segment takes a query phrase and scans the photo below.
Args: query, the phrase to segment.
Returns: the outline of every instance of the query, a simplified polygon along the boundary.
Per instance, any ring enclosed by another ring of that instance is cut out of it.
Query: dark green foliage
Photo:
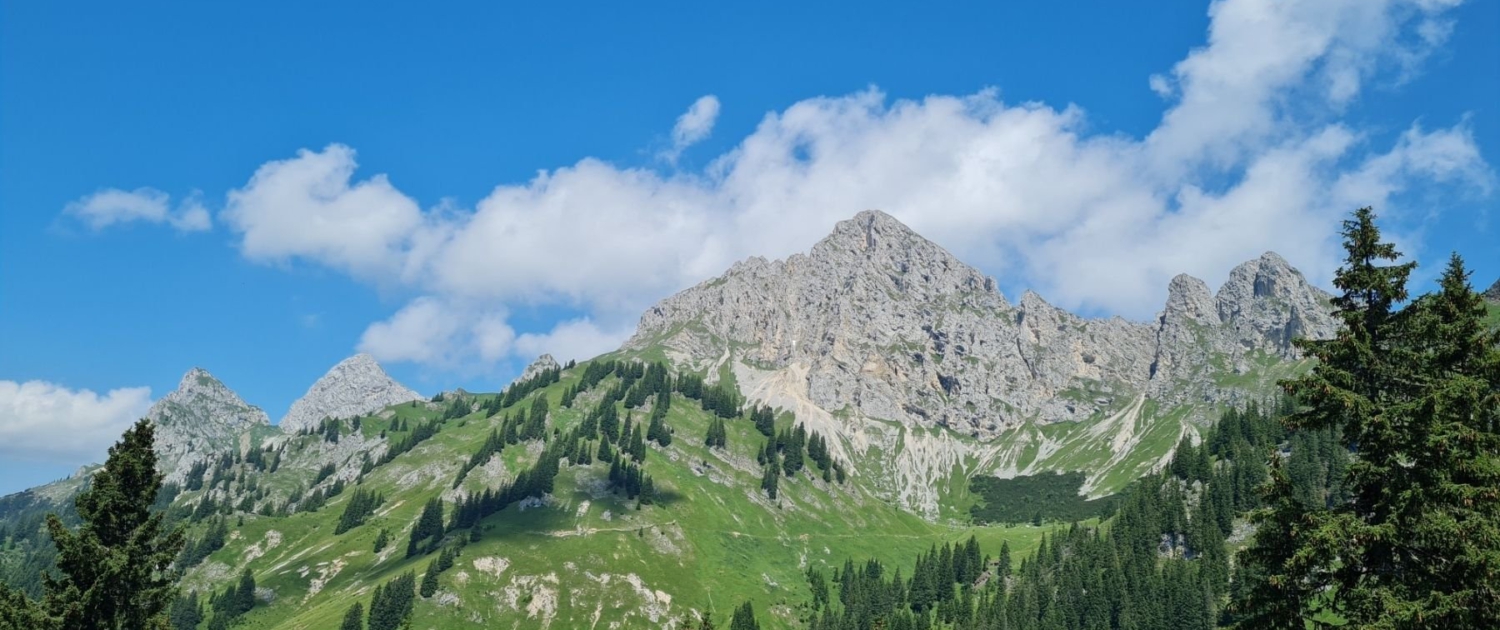
[[[761,484],[761,489],[767,493],[768,498],[774,500],[778,497],[779,480],[782,475],[780,458],[775,449],[773,443],[768,442],[761,452],[761,462],[763,466],[763,472]]]
[[[389,543],[389,533],[387,529],[382,528],[379,532],[373,544],[373,552],[378,553],[384,549]]]
[[[333,475],[336,471],[336,466],[332,463],[328,463],[320,468],[311,485],[316,485]]]
[[[468,495],[460,499],[447,526],[449,532],[475,527],[479,521],[524,498],[541,496],[552,491],[555,478],[559,470],[559,461],[577,447],[577,435],[571,432],[567,436],[550,441],[536,463],[531,468],[520,471],[513,481],[497,490],[487,489],[482,492]]]
[[[410,618],[414,609],[415,599],[416,577],[414,572],[409,571],[381,586],[376,587],[369,607],[368,630],[399,630]]]
[[[458,554],[458,548],[450,547],[441,552],[438,557],[429,563],[420,586],[420,593],[423,598],[429,598],[434,595],[438,587],[438,576],[443,572],[452,567]]]
[[[646,439],[656,442],[664,448],[670,446],[672,439],[672,431],[665,422],[665,418],[670,407],[670,391],[663,390],[657,396],[653,405],[646,434]]]
[[[364,523],[384,501],[383,497],[377,493],[357,488],[349,500],[342,515],[334,530],[335,535],[344,533]]]
[[[347,611],[340,626],[340,630],[364,630],[364,615],[363,606],[356,601]]]
[[[1058,474],[1044,474],[1003,479],[986,476],[977,476],[970,480],[970,491],[979,497],[979,502],[970,508],[970,514],[977,523],[993,523],[1016,524],[1032,521],[1040,515],[1040,520],[1069,522],[1106,517],[1113,513],[1117,497],[1113,495],[1093,500],[1079,494],[1086,477],[1081,471]]]
[[[186,490],[191,491],[197,491],[202,489],[204,485],[204,476],[208,473],[209,463],[207,460],[201,460],[192,464],[185,478]]]
[[[192,592],[184,596],[180,595],[174,600],[169,613],[169,620],[172,630],[195,630],[204,618],[204,613],[196,592]]]
[[[772,437],[774,434],[774,412],[769,406],[757,406],[752,410],[750,415],[751,419],[758,431],[767,437]]]
[[[787,477],[793,476],[803,468],[805,464],[804,452],[808,434],[799,422],[793,429],[783,430],[776,438],[776,449],[782,456],[782,467]]]
[[[384,464],[394,460],[398,456],[410,450],[423,441],[437,434],[442,425],[441,421],[433,420],[421,423],[409,433],[393,443],[381,458],[379,464]],[[398,418],[397,422],[402,424],[402,430],[404,430],[404,420]],[[392,431],[398,430],[393,427]]]
[[[507,387],[501,398],[501,407],[510,407],[524,398],[531,393],[544,388],[560,380],[561,370],[557,369],[548,369],[540,372],[525,380],[513,384]]]
[[[1438,292],[1407,302],[1406,279],[1413,269],[1380,234],[1368,207],[1344,223],[1346,260],[1335,276],[1335,314],[1344,324],[1336,338],[1321,341],[1297,340],[1298,347],[1318,362],[1311,372],[1282,384],[1301,405],[1287,420],[1288,426],[1340,439],[1356,451],[1341,479],[1329,480],[1329,471],[1310,466],[1293,452],[1284,475],[1277,465],[1265,498],[1269,507],[1256,518],[1266,532],[1245,554],[1251,580],[1237,606],[1252,628],[1299,626],[1318,614],[1333,613],[1360,627],[1500,627],[1500,421],[1500,337],[1484,325],[1485,307],[1471,286],[1462,260],[1454,256],[1440,279]],[[1323,445],[1303,440],[1301,451],[1312,454]]]
[[[705,439],[705,445],[711,448],[727,448],[727,428],[723,419],[715,417],[710,419],[710,422]]]
[[[181,530],[165,530],[161,513],[151,511],[162,485],[153,448],[154,427],[144,419],[125,432],[120,441],[110,448],[104,468],[94,475],[90,487],[77,497],[76,507],[83,524],[75,530],[67,528],[56,515],[48,515],[47,528],[58,550],[56,558],[57,575],[43,574],[43,599],[37,603],[0,585],[0,621],[30,629],[65,628],[70,629],[165,627],[169,622],[168,609],[177,597],[171,565],[184,544]]]
[[[321,421],[319,426],[316,430],[323,438],[325,442],[338,443],[341,433],[342,423],[339,419],[331,418],[326,418]]]
[[[808,575],[814,596],[809,627],[814,629],[925,628],[1036,630],[1210,629],[1219,619],[1232,622],[1223,607],[1234,585],[1224,536],[1232,529],[1237,468],[1259,464],[1274,445],[1276,420],[1254,405],[1249,410],[1228,412],[1218,429],[1208,432],[1201,447],[1186,446],[1183,456],[1198,459],[1197,449],[1210,453],[1208,480],[1187,480],[1166,471],[1141,479],[1116,498],[1117,511],[1107,527],[1072,526],[1053,530],[1043,538],[1037,550],[1014,567],[1010,545],[1003,544],[994,563],[984,555],[976,539],[936,546],[918,557],[913,566],[892,571],[878,562],[847,563],[831,577],[838,596],[820,604],[815,577]],[[769,444],[762,456],[769,468],[777,456]],[[1077,494],[1076,477],[1059,491],[1066,495]],[[1011,488],[1018,501],[1026,485]]]
[[[506,442],[504,435],[500,430],[493,430],[479,449],[473,454],[461,469],[454,482],[453,487],[458,488],[466,476],[473,469],[489,461],[493,456],[502,452]]]
[[[608,478],[612,490],[632,499],[640,497],[643,503],[649,503],[654,493],[654,484],[649,475],[642,472],[642,467],[633,462],[618,459],[612,462]]]
[[[214,521],[201,538],[187,540],[176,560],[176,566],[180,571],[193,567],[200,563],[211,554],[224,546],[228,535],[228,527],[224,519],[220,518]]]
[[[214,612],[214,617],[209,627],[229,627],[240,617],[251,610],[255,604],[255,596],[256,584],[253,576],[247,567],[236,583],[229,586],[221,593],[217,593],[212,596],[209,605]]]
[[[760,626],[756,620],[752,604],[748,600],[735,610],[729,626],[730,630],[759,630]]]
[[[423,510],[411,531],[405,557],[411,557],[424,553],[429,553],[439,545],[445,532],[443,522],[443,506],[440,498],[434,497],[425,504]]]

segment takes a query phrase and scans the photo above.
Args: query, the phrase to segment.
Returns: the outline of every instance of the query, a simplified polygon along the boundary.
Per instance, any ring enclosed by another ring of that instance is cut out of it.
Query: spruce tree
[[[362,605],[356,602],[347,610],[339,630],[364,630],[363,611]]]
[[[57,576],[43,575],[43,600],[34,602],[0,584],[0,621],[8,626],[36,629],[60,628],[85,630],[127,628],[169,628],[168,610],[178,595],[171,566],[184,544],[181,529],[166,530],[162,514],[151,511],[162,483],[154,450],[154,426],[144,418],[124,433],[120,441],[110,448],[104,468],[93,477],[90,487],[78,496],[75,507],[83,522],[77,530],[69,530],[56,515],[48,515],[47,528],[57,548]]]
[[[735,610],[728,630],[759,630],[759,625],[755,617],[754,611],[751,602],[747,601]]]
[[[1332,340],[1296,342],[1317,364],[1311,371],[1282,385],[1302,406],[1287,419],[1291,428],[1339,435],[1358,450],[1327,505],[1290,505],[1296,494],[1279,470],[1275,470],[1262,525],[1289,537],[1259,536],[1246,554],[1248,576],[1264,582],[1250,586],[1240,610],[1249,619],[1245,628],[1299,627],[1320,611],[1332,612],[1361,627],[1500,627],[1500,460],[1496,431],[1500,367],[1496,335],[1484,329],[1482,308],[1460,259],[1453,257],[1436,293],[1407,304],[1406,280],[1414,265],[1393,263],[1400,255],[1391,244],[1382,242],[1370,209],[1361,209],[1344,227],[1346,259],[1334,280],[1341,293],[1332,301],[1343,326]],[[1316,447],[1304,439],[1301,448]]]

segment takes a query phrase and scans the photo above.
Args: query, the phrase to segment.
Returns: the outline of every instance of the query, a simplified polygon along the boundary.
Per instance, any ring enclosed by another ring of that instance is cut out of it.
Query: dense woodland
[[[977,521],[1007,522],[1091,521],[1051,527],[1034,553],[1013,558],[1010,548],[982,549],[975,539],[937,542],[907,566],[851,558],[832,571],[809,568],[801,617],[811,629],[913,628],[1079,630],[1349,627],[1392,628],[1500,628],[1500,333],[1485,325],[1486,309],[1456,255],[1444,271],[1437,291],[1411,300],[1404,288],[1412,267],[1381,239],[1370,211],[1361,209],[1344,227],[1348,257],[1337,274],[1334,307],[1345,328],[1332,340],[1296,342],[1317,364],[1307,373],[1282,383],[1284,396],[1226,412],[1200,439],[1181,441],[1170,463],[1106,502],[1082,502],[1074,475],[975,484]],[[249,513],[279,515],[323,509],[328,499],[352,488],[335,534],[361,528],[386,498],[360,487],[364,474],[441,432],[446,424],[480,410],[499,423],[452,481],[457,490],[474,469],[520,443],[540,443],[540,453],[506,485],[466,493],[450,508],[436,498],[426,504],[406,537],[405,557],[424,559],[425,571],[400,574],[346,609],[342,629],[394,630],[408,624],[416,602],[434,595],[439,577],[484,533],[480,522],[511,505],[546,495],[563,466],[608,465],[610,490],[639,507],[661,500],[650,475],[649,442],[666,447],[675,437],[667,414],[674,404],[693,404],[716,417],[703,439],[710,448],[726,447],[725,421],[756,426],[763,492],[775,499],[782,478],[805,473],[843,483],[846,465],[832,458],[826,441],[795,421],[778,424],[773,409],[747,405],[730,383],[708,384],[695,374],[673,376],[663,363],[591,362],[562,398],[562,407],[591,404],[567,432],[549,424],[548,401],[527,395],[560,380],[560,370],[546,370],[482,402],[464,394],[435,398],[441,418],[411,424],[398,420],[381,432],[390,445],[380,458],[364,458],[357,476],[327,466],[283,499],[258,486],[258,473],[276,470],[288,446],[231,453],[199,462],[182,487],[163,485],[153,449],[153,427],[144,420],[128,431],[71,506],[56,506],[27,493],[0,500],[4,551],[21,559],[0,576],[0,628],[229,628],[258,604],[255,576],[248,570],[212,592],[185,592],[176,585],[180,574],[222,547],[232,523]],[[689,628],[758,629],[755,608],[745,601],[727,619],[695,618]],[[359,429],[359,419],[329,419],[302,437],[330,442]],[[398,543],[382,528],[374,551]],[[183,491],[199,493],[195,501],[173,501]]]

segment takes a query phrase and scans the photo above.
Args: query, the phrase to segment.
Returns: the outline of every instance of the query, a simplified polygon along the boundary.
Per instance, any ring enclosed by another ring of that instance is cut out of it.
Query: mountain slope
[[[703,439],[714,416],[697,401],[674,394],[664,420],[674,433],[668,447],[649,441],[643,467],[658,489],[656,502],[644,506],[610,485],[608,463],[575,464],[565,459],[550,494],[514,504],[481,521],[479,541],[466,529],[448,534],[444,544],[461,550],[453,568],[441,574],[436,594],[418,600],[411,628],[602,628],[667,627],[710,610],[721,625],[740,601],[754,601],[765,628],[799,627],[809,596],[803,571],[813,566],[827,573],[851,557],[906,561],[938,540],[960,540],[974,534],[988,546],[1007,540],[1018,553],[1033,548],[1043,530],[933,523],[889,504],[858,479],[824,481],[814,465],[782,479],[777,499],[759,489],[763,474],[755,456],[766,440],[747,419],[729,419],[727,448],[706,448]],[[563,372],[560,380],[496,409],[496,393],[449,397],[443,405],[403,403],[340,425],[336,443],[323,434],[287,434],[264,445],[280,465],[262,470],[243,459],[204,476],[217,479],[177,498],[175,510],[192,510],[209,497],[225,516],[207,515],[193,529],[200,533],[218,518],[243,519],[243,526],[232,528],[225,545],[186,573],[184,587],[204,593],[221,588],[248,566],[265,592],[239,628],[335,628],[348,606],[357,601],[367,604],[374,588],[408,571],[424,572],[437,553],[405,557],[407,537],[428,499],[442,499],[447,521],[465,494],[501,487],[538,461],[547,446],[582,425],[590,413],[605,404],[643,423],[652,403],[633,409],[604,397],[625,382],[619,375],[608,376],[562,406],[569,389],[579,387],[590,361]],[[528,414],[539,398],[547,400],[546,440],[521,440],[488,457],[454,483],[469,459],[511,417]],[[342,534],[333,534],[356,489],[385,497],[367,521]],[[429,421],[437,433],[386,461],[391,449]],[[377,554],[372,545],[381,530],[390,532],[390,545]],[[332,462],[335,471],[324,477],[313,462]],[[330,458],[330,450],[347,444],[359,447]],[[344,489],[325,501],[313,499],[337,486]],[[230,508],[250,496],[249,511]],[[777,428],[789,428],[792,418],[782,415]],[[362,473],[366,453],[376,463]]]

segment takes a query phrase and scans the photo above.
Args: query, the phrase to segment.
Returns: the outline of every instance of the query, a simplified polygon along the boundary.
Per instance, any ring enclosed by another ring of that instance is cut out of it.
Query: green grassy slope
[[[806,567],[841,567],[846,558],[874,558],[905,565],[936,542],[977,536],[990,549],[1006,540],[1019,552],[1033,548],[1043,529],[934,524],[882,500],[857,475],[844,485],[826,483],[804,471],[780,482],[780,500],[770,501],[759,488],[760,470],[754,455],[765,440],[747,420],[730,421],[727,453],[701,446],[710,418],[694,401],[676,397],[667,419],[676,437],[665,450],[652,443],[645,467],[662,495],[659,504],[640,507],[605,490],[607,465],[564,466],[547,504],[523,510],[516,504],[483,521],[482,540],[466,545],[454,567],[441,575],[439,593],[417,603],[413,628],[513,627],[518,628],[658,627],[696,611],[712,611],[720,625],[740,601],[753,600],[766,628],[796,627],[802,604],[811,600],[803,573]],[[275,598],[246,615],[241,628],[333,628],[355,600],[367,605],[372,588],[408,570],[422,572],[433,555],[404,559],[406,537],[423,504],[431,497],[457,498],[451,484],[461,466],[501,421],[476,413],[446,422],[438,435],[366,475],[360,487],[383,493],[389,499],[367,523],[341,535],[331,533],[353,491],[347,490],[316,512],[277,517],[247,515],[226,546],[185,576],[188,587],[221,587],[247,565]],[[538,457],[540,443],[509,446],[496,460],[471,472],[463,485],[469,490],[498,485]],[[547,396],[553,410],[549,424],[564,431],[579,422],[598,396],[583,395],[573,409],[559,409],[563,389],[577,381],[582,365],[534,396]],[[287,462],[259,482],[281,489],[310,482],[313,469],[297,465],[296,445],[323,439],[315,435],[289,438]],[[394,416],[416,420],[438,417],[439,410],[402,405],[362,421],[362,432],[371,438],[390,426]],[[371,551],[379,529],[389,529],[393,541],[381,555]],[[596,394],[611,385],[612,377],[592,390]],[[529,407],[529,398],[512,408]],[[178,501],[194,501],[193,492]]]

